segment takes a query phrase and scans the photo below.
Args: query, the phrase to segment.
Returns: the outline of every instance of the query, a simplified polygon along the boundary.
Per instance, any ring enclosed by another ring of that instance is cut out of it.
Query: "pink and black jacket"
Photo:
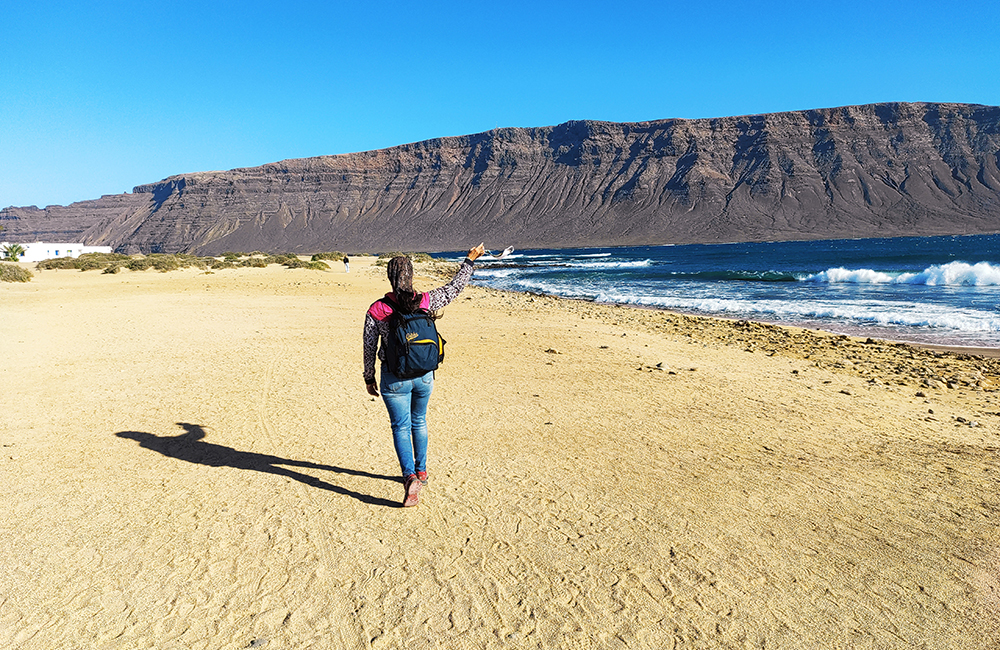
[[[366,313],[363,334],[364,379],[366,384],[375,383],[375,357],[384,361],[385,355],[379,344],[388,334],[388,320],[393,312],[392,307],[380,299],[372,304]],[[453,278],[445,285],[431,291],[423,293],[421,297],[420,308],[430,311],[436,311],[446,306],[460,294],[473,274],[475,263],[466,258]],[[396,295],[390,291],[386,296],[394,300]]]

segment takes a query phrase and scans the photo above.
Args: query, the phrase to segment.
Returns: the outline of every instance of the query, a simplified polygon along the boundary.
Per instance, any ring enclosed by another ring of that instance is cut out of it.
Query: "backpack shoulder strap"
[[[401,310],[396,302],[388,296],[384,296],[376,302],[382,302],[390,307],[393,312],[391,316],[394,317],[405,318],[407,316],[430,316],[432,315],[430,311],[421,307],[417,308],[415,311],[405,314]]]

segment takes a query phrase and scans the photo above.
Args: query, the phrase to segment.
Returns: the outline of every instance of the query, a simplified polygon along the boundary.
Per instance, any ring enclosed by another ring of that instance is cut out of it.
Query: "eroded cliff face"
[[[19,242],[45,241],[52,242],[79,242],[87,229],[105,219],[114,219],[122,215],[137,211],[147,212],[148,196],[132,194],[105,195],[99,199],[77,202],[67,206],[51,206],[41,209],[34,206],[26,207],[8,207],[0,210],[0,225],[4,228],[0,234],[0,239]],[[104,245],[97,242],[88,241],[87,244]]]
[[[0,211],[0,223],[41,224],[52,232],[79,233],[76,238],[130,252],[318,251],[455,250],[486,241],[489,246],[549,247],[980,233],[1000,231],[1000,106],[896,103],[703,120],[669,120],[641,123],[572,122],[547,128],[506,128],[469,136],[438,139],[371,152],[284,161],[253,168],[182,175],[135,188],[134,193],[33,212],[17,208]]]

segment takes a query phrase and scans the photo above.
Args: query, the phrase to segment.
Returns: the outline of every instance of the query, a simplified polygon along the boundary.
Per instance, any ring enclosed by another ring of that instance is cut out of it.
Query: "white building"
[[[61,257],[70,257],[74,258],[84,253],[112,253],[112,247],[106,246],[88,246],[81,243],[62,243],[35,242],[18,244],[24,249],[24,253],[16,260],[20,262],[38,262],[43,260]],[[0,260],[6,260],[5,248],[12,242],[0,242]]]

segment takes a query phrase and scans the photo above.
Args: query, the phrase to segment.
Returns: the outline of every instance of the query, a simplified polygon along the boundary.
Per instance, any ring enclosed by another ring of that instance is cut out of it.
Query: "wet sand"
[[[1000,360],[780,327],[468,288],[438,324],[449,344],[430,405],[430,481],[417,508],[405,509],[384,406],[364,393],[359,337],[365,308],[388,286],[372,258],[352,257],[352,273],[271,268],[121,273],[43,271],[28,284],[2,284],[0,399],[0,534],[0,647],[23,648],[819,648],[991,648],[1000,644],[1000,465]]]

